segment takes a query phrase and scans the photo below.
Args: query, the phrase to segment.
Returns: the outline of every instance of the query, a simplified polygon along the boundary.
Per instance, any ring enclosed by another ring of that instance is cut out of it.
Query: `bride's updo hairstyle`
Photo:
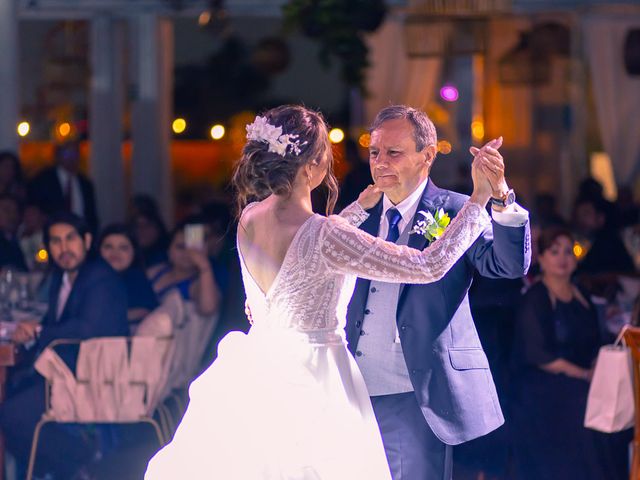
[[[266,129],[281,127],[284,142],[272,144],[265,140],[248,138],[242,152],[242,156],[235,169],[232,181],[236,191],[238,214],[249,201],[260,201],[272,194],[287,196],[291,194],[298,170],[308,164],[318,164],[324,156],[328,155],[328,168],[323,183],[328,188],[327,214],[331,214],[337,200],[338,184],[333,172],[333,156],[326,123],[321,114],[297,105],[286,105],[269,110],[261,117],[257,117],[256,122],[266,119]]]

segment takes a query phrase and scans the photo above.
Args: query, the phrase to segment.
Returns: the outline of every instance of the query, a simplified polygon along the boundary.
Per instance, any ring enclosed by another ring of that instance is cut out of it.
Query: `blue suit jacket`
[[[402,346],[411,381],[425,419],[436,436],[446,444],[458,444],[486,434],[500,426],[504,421],[487,358],[483,350],[472,319],[467,294],[476,268],[484,276],[495,278],[517,278],[526,274],[530,261],[530,232],[528,223],[522,227],[506,227],[493,222],[448,273],[438,282],[425,285],[401,284],[396,316]],[[364,320],[364,314],[370,281],[358,279],[348,310],[346,332],[350,351],[355,352]],[[429,180],[417,209],[433,211],[442,207],[453,218],[469,197],[454,192],[438,188]],[[381,200],[360,228],[375,236],[378,232],[382,207]],[[428,246],[424,236],[412,234],[407,245],[420,250]]]
[[[49,295],[49,308],[42,322],[43,327],[38,342],[38,348],[43,349],[53,340],[62,338],[81,339],[104,336],[119,336],[128,335],[127,308],[127,296],[124,284],[118,274],[105,262],[101,259],[88,260],[81,266],[60,318],[56,319],[58,297],[62,282],[63,272],[58,269],[53,274]]]

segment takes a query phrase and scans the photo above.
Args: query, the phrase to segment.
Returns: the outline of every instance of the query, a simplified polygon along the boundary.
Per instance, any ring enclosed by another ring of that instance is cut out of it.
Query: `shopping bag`
[[[622,332],[614,344],[601,347],[599,351],[588,395],[584,424],[585,427],[608,433],[617,432],[632,427],[634,423],[634,399],[632,362],[630,350],[621,343]]]

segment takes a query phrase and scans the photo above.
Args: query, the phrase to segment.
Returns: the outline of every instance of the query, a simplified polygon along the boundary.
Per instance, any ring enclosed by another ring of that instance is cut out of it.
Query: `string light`
[[[39,263],[46,263],[48,260],[48,253],[46,249],[39,249],[36,255],[36,261]]]
[[[440,153],[445,155],[450,153],[452,149],[452,147],[451,143],[446,140],[439,140],[437,146],[439,154]]]
[[[215,140],[219,140],[224,137],[225,133],[225,127],[219,124],[215,124],[211,129],[210,132],[211,137]]]
[[[19,123],[17,127],[17,132],[21,137],[25,137],[29,133],[30,129],[30,125],[28,122],[24,121],[20,123]]]
[[[58,132],[61,137],[68,137],[71,132],[71,126],[68,122],[64,122],[60,124],[59,124],[57,128]]]
[[[442,99],[449,102],[453,102],[458,100],[459,94],[458,90],[455,86],[451,85],[444,85],[440,90],[440,95]]]
[[[343,141],[345,137],[344,131],[342,129],[338,128],[333,128],[329,133],[329,137],[331,142],[335,144],[339,143]]]
[[[172,125],[172,129],[175,134],[179,134],[183,133],[186,129],[187,123],[186,125],[186,121],[182,118],[177,118],[173,121]]]
[[[208,11],[204,11],[199,15],[198,19],[198,23],[200,26],[204,26],[208,24],[211,20],[211,13]]]
[[[485,132],[484,130],[484,126],[483,122],[479,120],[476,120],[471,123],[471,131],[473,139],[476,140],[480,141],[484,139]]]

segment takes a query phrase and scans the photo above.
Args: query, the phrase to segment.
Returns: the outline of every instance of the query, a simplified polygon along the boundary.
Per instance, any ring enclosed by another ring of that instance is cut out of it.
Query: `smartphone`
[[[205,234],[205,228],[203,224],[187,224],[184,228],[185,244],[187,248],[191,249],[204,250]]]

